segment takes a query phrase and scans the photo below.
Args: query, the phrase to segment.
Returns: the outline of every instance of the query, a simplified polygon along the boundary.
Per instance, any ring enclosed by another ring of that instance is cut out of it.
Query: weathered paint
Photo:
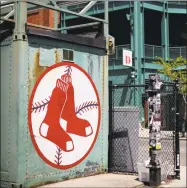
[[[101,120],[99,133],[95,145],[85,160],[76,166],[67,170],[56,169],[46,164],[38,155],[34,148],[29,134],[27,117],[19,116],[19,113],[12,114],[13,117],[17,117],[21,123],[19,134],[17,135],[11,131],[15,129],[12,117],[11,121],[9,116],[4,116],[1,126],[2,127],[7,138],[8,146],[4,143],[1,152],[5,152],[4,161],[6,164],[8,159],[8,165],[5,170],[8,175],[13,174],[18,178],[13,180],[11,175],[8,179],[9,182],[16,182],[16,184],[21,184],[25,187],[32,187],[52,182],[56,182],[68,179],[100,173],[107,171],[108,157],[108,100],[107,96],[108,84],[106,71],[107,70],[107,61],[104,50],[64,42],[55,40],[50,40],[42,37],[38,38],[29,36],[28,57],[28,61],[25,62],[28,68],[24,73],[22,69],[23,75],[19,75],[19,78],[27,81],[27,87],[24,83],[23,89],[29,93],[25,94],[18,100],[22,100],[23,106],[22,112],[27,111],[28,107],[28,101],[32,92],[34,85],[41,75],[47,68],[47,66],[41,66],[39,61],[43,58],[40,52],[41,48],[45,48],[46,45],[54,51],[54,62],[46,62],[50,66],[63,60],[62,57],[62,49],[70,49],[74,50],[74,62],[85,70],[91,77],[97,89],[101,105]],[[2,84],[1,89],[5,92],[11,94],[11,100],[14,101],[7,109],[16,109],[19,102],[13,97],[14,95],[6,84]],[[6,62],[9,62],[6,69],[4,68],[5,73],[1,75],[6,79],[5,75],[9,75],[11,73],[8,66],[12,61],[10,55],[7,50],[7,52],[3,57],[5,63],[2,65],[6,65]],[[4,106],[9,106],[9,102],[5,98],[9,96],[3,95],[2,101],[4,101]],[[19,166],[19,171],[15,168],[11,168],[14,166]],[[11,47],[11,39],[7,45]],[[15,144],[18,139],[19,137],[19,145]],[[48,56],[50,60],[49,53],[44,55]],[[10,127],[5,125],[10,123]],[[15,151],[19,149],[19,153]],[[11,88],[13,85],[9,84]],[[16,71],[14,74],[18,74]],[[8,152],[10,148],[11,152]],[[3,179],[7,180],[6,177]]]
[[[39,47],[38,50],[37,48],[33,55],[34,59],[34,60],[32,58],[32,61],[35,61],[32,63],[34,64],[28,64],[30,65],[29,68],[29,98],[30,100],[30,96],[33,88],[34,86],[34,85],[39,78],[40,75],[45,71],[46,67],[43,67],[39,65],[40,53]],[[32,53],[31,51],[30,53]]]

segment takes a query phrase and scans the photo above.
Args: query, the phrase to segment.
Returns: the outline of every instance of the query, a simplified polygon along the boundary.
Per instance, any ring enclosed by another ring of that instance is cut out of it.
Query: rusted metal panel
[[[21,184],[25,187],[30,187],[48,183],[61,181],[78,177],[82,177],[105,172],[107,168],[108,160],[107,151],[108,153],[108,120],[107,116],[108,112],[107,97],[108,83],[106,79],[108,70],[107,67],[107,60],[105,57],[105,50],[101,48],[95,48],[60,40],[59,41],[48,38],[39,37],[39,38],[33,35],[28,37],[29,42],[28,51],[28,59],[24,60],[25,65],[23,66],[19,64],[16,69],[16,64],[12,66],[14,62],[9,55],[14,52],[7,51],[7,56],[3,55],[8,63],[4,63],[2,73],[3,80],[10,80],[9,85],[3,84],[1,86],[1,90],[4,91],[3,97],[5,112],[10,113],[7,111],[14,112],[13,116],[4,115],[4,120],[3,125],[9,125],[3,127],[7,129],[3,133],[8,140],[3,143],[4,147],[1,152],[4,153],[3,163],[4,167],[4,172],[9,175],[9,172],[12,173],[11,177],[15,177],[14,180],[5,178],[7,180],[11,182],[12,181],[17,184]],[[63,49],[69,49],[74,51],[74,63],[81,67],[85,71],[89,74],[97,89],[100,101],[101,109],[101,117],[99,133],[97,139],[93,148],[89,154],[81,163],[66,170],[61,170],[50,166],[43,161],[37,153],[31,141],[31,137],[34,136],[29,133],[27,117],[22,114],[27,114],[28,104],[34,87],[43,73],[52,65],[57,64],[63,60]],[[7,46],[11,46],[12,39],[11,34],[9,38],[4,38],[1,44],[11,49],[11,48]],[[19,92],[24,92],[18,99],[13,97],[15,94],[12,90],[18,86]],[[16,123],[18,123],[20,131],[16,130]],[[11,77],[12,71],[16,80],[12,81],[13,77]],[[17,122],[13,123],[15,119],[19,121]],[[13,86],[12,83],[16,83],[18,84]],[[14,168],[18,165],[18,169]],[[16,55],[16,50],[13,54]],[[28,67],[25,69],[22,67]],[[7,95],[4,93],[10,93]],[[5,167],[7,163],[9,165]]]
[[[105,172],[107,168],[108,158],[107,154],[108,142],[107,134],[108,130],[107,121],[107,101],[105,101],[104,95],[106,84],[105,80],[106,74],[106,60],[104,57],[105,53],[104,50],[92,48],[84,47],[86,46],[73,45],[66,42],[60,42],[42,39],[38,40],[34,37],[30,37],[29,52],[29,97],[31,93],[34,86],[41,75],[48,67],[56,63],[61,62],[63,57],[62,53],[63,49],[72,49],[74,52],[74,62],[83,68],[91,77],[96,86],[99,93],[99,97],[101,101],[102,111],[101,125],[99,133],[97,140],[93,149],[87,158],[83,162],[78,165],[67,170],[59,170],[51,167],[46,164],[41,159],[35,151],[30,139],[29,138],[29,143],[27,165],[27,176],[26,186],[33,186],[45,183],[61,181],[66,179],[70,179],[78,177],[82,177]],[[52,55],[52,61],[47,61],[46,66],[41,65],[40,60],[50,59],[51,60],[50,55]],[[46,47],[55,54],[50,53],[50,54],[41,53],[41,50],[47,52]],[[34,42],[37,40],[37,44]]]

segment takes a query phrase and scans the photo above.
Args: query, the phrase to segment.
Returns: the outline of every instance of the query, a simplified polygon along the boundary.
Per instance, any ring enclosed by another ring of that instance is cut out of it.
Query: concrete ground
[[[138,181],[138,177],[136,176],[129,175],[113,174],[102,174],[100,175],[93,176],[87,177],[74,179],[52,184],[49,184],[44,186],[40,186],[41,188],[60,187],[77,187],[75,188],[82,187],[114,187],[112,188],[121,187],[146,187],[143,183]],[[175,180],[168,182],[163,182],[161,186],[159,187],[180,187],[182,188],[187,187],[186,184],[186,158],[187,152],[186,154],[187,140],[185,139],[180,139],[180,154],[181,174],[181,179],[179,180]]]
[[[137,176],[128,175],[114,174],[101,174],[103,175],[99,175],[87,177],[70,180],[65,181],[58,183],[42,186],[40,187],[42,188],[47,187],[45,188],[56,187],[77,187],[75,188],[82,187],[116,187],[126,187],[131,188],[129,187],[143,186],[143,183],[142,183],[137,180]]]
[[[170,182],[167,183],[163,183],[160,187],[174,187],[177,188],[175,187],[186,188],[187,187],[187,183],[186,180],[187,182],[186,175],[186,166],[181,166],[181,179],[179,180],[174,180]]]
[[[186,188],[187,186],[187,180],[186,176],[187,176],[186,172],[187,168],[186,165],[187,157],[186,159],[187,155],[186,151],[187,149],[187,140],[185,139],[180,139],[180,164],[181,166],[180,171],[181,169],[180,174],[180,180],[174,180],[171,182],[167,183],[163,183],[160,187],[175,187]]]

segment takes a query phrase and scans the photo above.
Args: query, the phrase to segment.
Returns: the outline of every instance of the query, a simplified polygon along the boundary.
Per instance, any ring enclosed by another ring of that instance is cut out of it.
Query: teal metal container
[[[108,167],[108,79],[108,64],[105,49],[106,44],[104,40],[87,38],[76,36],[68,35],[52,32],[29,29],[27,33],[28,41],[28,46],[20,46],[22,52],[18,54],[13,49],[13,37],[11,31],[2,31],[0,35],[1,46],[1,187],[34,187],[53,182],[57,182],[78,177],[82,177],[106,172]],[[43,73],[50,67],[63,61],[70,61],[81,67],[91,78],[98,92],[100,103],[101,116],[99,132],[95,143],[92,149],[86,158],[80,163],[68,169],[64,170],[55,168],[47,164],[38,154],[34,148],[28,126],[28,105],[34,86]],[[21,62],[15,63],[13,58],[19,54]]]

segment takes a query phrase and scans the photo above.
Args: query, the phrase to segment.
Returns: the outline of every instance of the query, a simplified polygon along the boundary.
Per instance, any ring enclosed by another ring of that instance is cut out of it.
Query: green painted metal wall
[[[11,169],[17,169],[17,165],[15,162],[17,159],[17,140],[16,136],[17,132],[16,127],[17,129],[17,114],[16,110],[11,109],[16,105],[17,101],[15,100],[14,99],[15,93],[13,92],[14,88],[14,83],[13,76],[16,70],[12,69],[13,65],[12,52],[11,38],[9,37],[1,43],[1,48],[0,46],[1,54],[1,180],[3,180],[1,187],[4,186],[6,187],[10,184],[8,182],[10,178],[14,183],[16,180],[16,174],[10,173]]]
[[[108,165],[108,78],[106,73],[107,61],[104,50],[83,46],[77,45],[55,40],[51,40],[44,38],[39,38],[29,35],[28,58],[25,63],[26,70],[22,70],[23,75],[18,75],[18,71],[15,67],[12,57],[12,37],[10,37],[1,43],[1,52],[3,52],[1,59],[1,109],[4,108],[1,112],[1,152],[2,156],[1,161],[1,187],[8,187],[9,183],[21,184],[25,187],[30,187],[53,182],[100,173],[107,171]],[[69,49],[74,50],[74,62],[85,70],[91,77],[98,91],[101,105],[101,118],[99,134],[95,144],[92,150],[86,159],[78,165],[68,170],[59,170],[49,166],[41,159],[35,150],[30,137],[28,129],[28,121],[27,117],[23,117],[20,112],[27,112],[29,99],[33,88],[38,78],[48,66],[57,63],[62,60],[62,49]],[[19,87],[24,88],[27,93],[22,95],[22,99],[14,98],[14,91],[18,86],[19,82],[13,78],[25,80],[27,84]],[[40,61],[45,62],[46,66],[39,66]],[[23,102],[22,109],[17,109]],[[15,77],[11,75],[16,75]]]
[[[147,2],[142,2],[136,1],[132,2],[128,1],[109,1],[109,12],[119,12],[119,10],[124,10],[124,14],[123,16],[119,13],[122,24],[124,19],[126,21],[126,13],[130,14],[129,26],[131,27],[130,34],[128,30],[124,33],[118,32],[120,36],[124,35],[128,35],[131,39],[131,44],[124,44],[124,46],[117,46],[116,54],[115,57],[110,57],[109,68],[109,78],[116,84],[120,84],[125,82],[129,82],[128,79],[129,79],[126,68],[122,64],[122,57],[118,53],[122,54],[122,48],[130,48],[133,52],[133,65],[136,70],[137,74],[136,84],[143,84],[145,79],[148,78],[148,73],[153,73],[161,67],[152,63],[155,59],[155,56],[160,56],[166,59],[167,61],[170,57],[174,59],[175,54],[186,56],[186,50],[185,46],[182,50],[182,53],[174,52],[169,46],[169,15],[174,13],[182,15],[183,14],[187,14],[186,3],[181,1],[175,2],[162,1],[156,2],[157,1]],[[161,34],[161,46],[156,46],[149,44],[145,44],[145,11],[148,10],[158,12],[161,14],[161,23],[160,21],[161,30],[159,31]],[[98,15],[104,12],[104,7],[103,2],[98,2],[85,14],[90,15]],[[79,4],[67,7],[71,10],[79,12],[86,5],[79,3]],[[74,16],[70,15],[66,15],[67,20],[76,18]],[[147,54],[152,50],[153,54]],[[167,78],[162,75],[163,80]],[[179,46],[178,51],[181,50]],[[124,27],[128,25],[122,26],[119,27]],[[120,24],[116,24],[117,27]],[[113,76],[114,72],[116,76]],[[123,72],[124,75],[120,74]],[[126,81],[126,76],[128,78]],[[109,24],[110,27],[110,21]]]

